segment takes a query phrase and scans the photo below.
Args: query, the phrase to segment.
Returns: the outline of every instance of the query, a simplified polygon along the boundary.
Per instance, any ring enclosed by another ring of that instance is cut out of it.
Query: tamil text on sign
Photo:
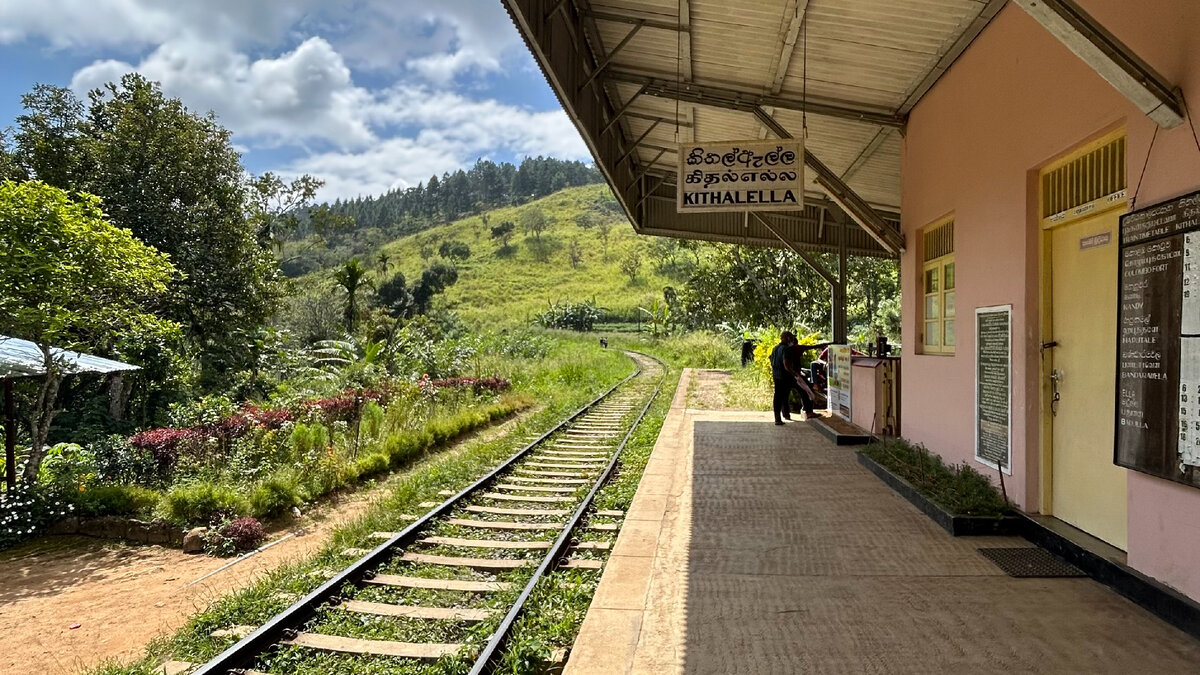
[[[776,139],[768,141],[755,140],[731,142],[681,144],[679,153],[680,163],[677,198],[679,212],[796,210],[803,206],[803,182],[804,152],[800,139]]]
[[[1118,325],[1118,372],[1114,460],[1117,465],[1200,488],[1200,400],[1196,399],[1200,383],[1200,192],[1124,215],[1121,220]]]

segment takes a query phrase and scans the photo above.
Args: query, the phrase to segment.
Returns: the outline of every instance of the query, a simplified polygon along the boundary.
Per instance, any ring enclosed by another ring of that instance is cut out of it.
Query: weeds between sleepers
[[[557,570],[541,579],[525,606],[525,612],[515,625],[495,673],[526,674],[553,671],[554,665],[551,660],[556,650],[570,647],[578,633],[600,580],[601,572],[586,570]],[[634,431],[621,455],[615,474],[597,495],[593,503],[593,511],[612,510],[628,511],[669,409],[679,378],[679,371],[672,369],[665,380],[660,393],[641,423]],[[609,550],[579,550],[571,556],[607,560],[619,533],[584,530],[578,538],[582,541],[604,541],[610,544]],[[622,520],[593,516],[588,523],[617,522]]]

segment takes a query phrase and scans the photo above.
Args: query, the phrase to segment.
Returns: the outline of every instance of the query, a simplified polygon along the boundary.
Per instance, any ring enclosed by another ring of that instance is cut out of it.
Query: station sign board
[[[787,211],[800,209],[803,205],[804,163],[803,142],[799,139],[774,139],[721,142],[694,142],[680,144],[677,198],[678,213],[732,211]]]
[[[1120,272],[1118,292],[1117,380],[1114,461],[1117,465],[1200,488],[1200,360],[1200,191],[1122,216],[1120,230]]]

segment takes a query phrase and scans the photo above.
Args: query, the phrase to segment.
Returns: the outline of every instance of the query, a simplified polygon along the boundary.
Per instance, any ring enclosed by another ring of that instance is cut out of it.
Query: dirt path
[[[191,616],[217,598],[244,587],[279,565],[317,552],[335,529],[363,514],[373,500],[387,493],[390,483],[406,475],[402,471],[379,484],[322,504],[284,530],[273,534],[271,540],[302,527],[304,532],[190,587],[186,585],[228,563],[229,559],[183,554],[180,550],[153,546],[135,546],[84,537],[44,537],[0,555],[0,631],[6,645],[0,655],[0,674],[75,674],[111,659],[126,662],[141,656],[147,644],[157,636],[178,630]],[[439,455],[461,451],[470,441],[497,437],[507,432],[528,413],[464,439]]]
[[[726,386],[732,379],[732,372],[727,370],[695,369],[687,394],[687,404],[689,408],[712,410],[723,410],[728,408],[725,391]]]

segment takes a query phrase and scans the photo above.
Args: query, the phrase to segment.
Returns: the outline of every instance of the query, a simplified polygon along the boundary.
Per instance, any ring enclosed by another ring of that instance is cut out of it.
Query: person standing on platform
[[[750,331],[746,330],[743,335],[743,341],[741,347],[741,367],[744,368],[754,360],[755,343],[752,338]]]
[[[769,357],[772,369],[772,376],[774,388],[773,401],[773,410],[776,425],[783,425],[785,420],[791,420],[789,399],[791,390],[796,387],[796,375],[790,371],[787,355],[787,350],[797,342],[795,335],[789,331],[784,331],[780,337],[780,343],[773,348]]]
[[[811,347],[800,345],[797,339],[784,351],[784,367],[793,377],[794,387],[801,397],[802,405],[806,418],[812,417],[814,413],[814,401],[815,395],[810,386],[803,376],[804,362],[804,356]]]

